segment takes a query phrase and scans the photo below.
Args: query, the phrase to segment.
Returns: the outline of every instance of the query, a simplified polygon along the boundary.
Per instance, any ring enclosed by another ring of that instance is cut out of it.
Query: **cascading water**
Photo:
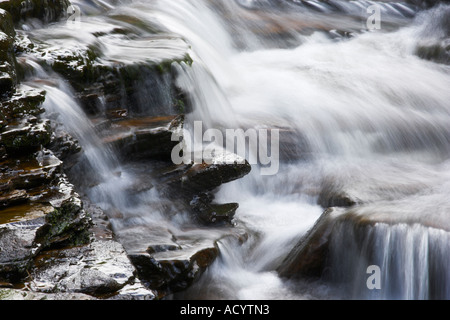
[[[435,190],[445,183],[448,172],[450,78],[447,66],[422,60],[414,54],[420,43],[442,37],[442,23],[447,29],[449,9],[445,5],[420,14],[407,26],[389,33],[366,32],[348,40],[336,41],[319,32],[308,35],[297,33],[295,46],[289,38],[289,48],[267,48],[267,37],[259,36],[248,16],[240,17],[241,12],[263,19],[281,12],[268,3],[250,1],[245,4],[258,8],[257,13],[247,13],[234,2],[215,2],[223,11],[210,12],[207,20],[201,15],[209,5],[201,1],[178,2],[175,6],[159,1],[159,9],[163,12],[154,15],[164,26],[191,41],[203,67],[210,71],[213,78],[191,70],[181,77],[188,91],[191,87],[197,104],[192,118],[206,122],[210,126],[247,128],[261,125],[286,127],[297,134],[297,143],[288,148],[300,148],[298,154],[308,154],[307,160],[284,163],[277,175],[267,178],[259,176],[256,170],[241,181],[223,187],[217,196],[221,201],[236,200],[240,203],[238,220],[254,233],[246,245],[241,246],[231,243],[221,243],[221,259],[209,269],[207,275],[183,297],[197,294],[201,297],[211,294],[226,298],[263,299],[305,297],[305,289],[296,294],[273,271],[287,254],[295,241],[310,228],[322,211],[316,204],[318,189],[334,183],[351,190],[364,202],[371,203],[355,212],[362,215],[370,210],[389,216],[390,225],[376,226],[374,232],[366,231],[369,244],[380,242],[374,249],[378,258],[371,262],[380,266],[384,272],[384,294],[367,293],[366,282],[367,253],[353,250],[342,249],[349,231],[345,227],[332,231],[328,269],[337,271],[328,275],[334,281],[365,289],[344,291],[341,296],[364,298],[413,298],[448,297],[446,284],[436,287],[437,279],[447,282],[447,274],[443,264],[432,260],[429,255],[445,260],[447,234],[443,231],[400,224],[418,219],[425,225],[436,225],[436,215],[444,221],[448,204],[443,192]],[[211,37],[210,31],[222,28],[234,30],[238,39],[249,39],[249,50],[238,50],[233,47],[223,50],[223,46],[232,43],[233,34],[227,37],[220,33]],[[389,18],[408,17],[412,10],[401,3],[407,14],[388,6],[383,13]],[[320,16],[304,10],[282,14],[314,21]],[[296,33],[286,21],[278,22],[292,34]],[[388,232],[399,240],[386,240]],[[433,239],[433,243],[421,241],[423,237]],[[220,88],[211,91],[211,81]],[[433,270],[428,269],[428,264],[434,264]],[[341,27],[348,21],[342,18]],[[336,2],[344,7],[347,2]],[[358,243],[358,238],[349,240]]]
[[[380,3],[386,30],[367,33],[361,16],[367,6],[366,1],[306,1],[296,4],[290,1],[160,0],[154,2],[132,1],[125,6],[127,14],[158,24],[163,29],[181,36],[191,45],[192,65],[176,64],[177,84],[189,95],[193,111],[186,116],[185,128],[192,128],[194,120],[201,120],[206,128],[284,128],[280,145],[282,158],[278,174],[271,176],[260,176],[257,168],[244,178],[221,187],[215,198],[222,202],[238,201],[240,205],[235,217],[236,223],[247,231],[249,237],[243,244],[232,237],[219,241],[220,256],[191,288],[174,295],[175,298],[289,299],[341,297],[348,298],[401,298],[409,299],[450,298],[450,281],[446,267],[449,255],[448,190],[450,138],[450,85],[449,66],[420,58],[416,53],[420,46],[448,41],[450,6],[444,5],[417,13],[414,6],[403,3]],[[104,173],[101,183],[87,191],[92,201],[107,209],[115,208],[123,214],[113,222],[117,230],[133,225],[147,226],[150,233],[156,229],[177,229],[185,220],[165,219],[161,196],[154,189],[135,197],[126,192],[137,176],[131,168],[122,167],[95,140],[95,133],[66,89],[44,86],[47,91],[46,110],[59,112],[70,131],[84,133],[77,137],[85,150],[85,156],[96,172]],[[337,221],[330,234],[326,270],[322,282],[312,284],[285,280],[276,271],[295,245],[325,210],[318,202],[322,192],[330,188],[344,191],[362,203],[351,209],[351,215],[361,219]],[[372,264],[378,265],[382,271],[382,291],[366,291],[366,267]]]

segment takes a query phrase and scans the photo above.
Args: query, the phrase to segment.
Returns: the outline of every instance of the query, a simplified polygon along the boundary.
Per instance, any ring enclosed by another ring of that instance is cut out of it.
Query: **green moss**
[[[445,46],[441,44],[432,44],[434,45],[424,46],[419,46],[416,51],[416,55],[423,59],[424,59],[440,63],[449,64],[450,64],[450,46]]]
[[[89,230],[92,223],[91,219],[87,216],[81,206],[75,201],[71,200],[66,202],[60,207],[45,216],[46,225],[40,229],[35,240],[40,243],[46,248],[72,246],[77,246],[89,243],[91,239],[91,234]]]
[[[181,99],[176,99],[175,102],[175,109],[179,112],[177,113],[184,114],[186,111],[186,107],[185,102]]]

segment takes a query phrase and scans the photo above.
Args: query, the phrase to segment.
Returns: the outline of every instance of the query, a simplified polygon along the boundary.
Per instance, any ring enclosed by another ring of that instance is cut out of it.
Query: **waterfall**
[[[174,65],[177,84],[187,94],[192,105],[192,112],[186,115],[185,128],[192,130],[194,121],[202,121],[205,128],[232,129],[281,128],[279,172],[271,176],[262,176],[257,169],[242,179],[221,186],[216,195],[217,202],[239,202],[235,217],[236,229],[245,229],[246,241],[229,238],[218,240],[220,256],[191,288],[176,294],[173,298],[276,299],[294,299],[338,297],[372,299],[419,299],[450,298],[448,269],[450,225],[447,220],[450,207],[447,182],[450,175],[450,69],[448,64],[436,62],[420,51],[428,45],[448,44],[448,22],[450,6],[442,5],[424,11],[405,3],[380,3],[384,27],[379,31],[365,31],[364,14],[368,1],[284,1],[178,0],[135,1],[123,5],[126,13],[144,21],[150,21],[166,32],[179,35],[188,43],[192,64],[181,63]],[[154,189],[135,197],[126,192],[141,173],[120,163],[112,151],[101,146],[93,126],[71,95],[70,89],[61,84],[56,86],[40,86],[48,92],[44,106],[48,113],[57,113],[60,121],[80,141],[90,171],[101,175],[98,184],[84,187],[91,200],[106,210],[117,209],[123,215],[112,220],[117,230],[133,225],[144,225],[150,230],[177,229],[185,222],[183,212],[180,219],[166,219],[162,196]],[[276,271],[295,246],[311,229],[326,208],[320,204],[320,196],[328,189],[343,191],[355,198],[359,204],[349,209],[345,218],[339,218],[331,230],[323,276],[316,282],[283,279]],[[381,291],[368,291],[366,270],[368,265],[378,265],[381,271]],[[134,59],[145,59],[137,53]]]
[[[186,90],[192,89],[195,106],[192,119],[201,119],[210,126],[230,128],[267,126],[289,128],[298,143],[280,143],[293,154],[308,155],[307,159],[295,159],[282,165],[277,175],[267,178],[259,176],[256,170],[244,179],[222,187],[217,197],[222,201],[235,200],[241,204],[236,219],[251,231],[247,245],[221,243],[221,260],[213,265],[200,283],[184,294],[202,297],[208,294],[237,298],[303,298],[308,290],[290,287],[273,272],[293,246],[313,224],[323,210],[317,205],[318,189],[337,183],[351,189],[364,201],[388,201],[395,197],[404,199],[403,210],[396,215],[395,202],[387,206],[372,204],[373,210],[384,216],[393,211],[389,224],[380,224],[353,237],[350,229],[359,227],[349,222],[333,229],[327,267],[333,271],[346,272],[346,278],[333,273],[328,280],[347,283],[350,288],[347,297],[417,299],[447,297],[446,284],[435,286],[436,278],[448,283],[441,254],[445,257],[447,231],[402,223],[411,219],[423,222],[436,220],[430,211],[443,211],[449,205],[444,196],[427,197],[445,183],[448,173],[450,102],[448,66],[420,59],[416,54],[417,47],[432,35],[439,38],[446,27],[441,26],[448,17],[448,6],[443,6],[411,16],[413,9],[399,4],[396,9],[382,8],[386,19],[402,17],[401,27],[388,32],[366,32],[337,42],[323,31],[306,35],[293,28],[293,20],[279,22],[290,36],[288,45],[278,47],[254,25],[256,19],[269,20],[268,16],[287,16],[315,22],[320,15],[304,10],[290,11],[257,1],[246,1],[246,5],[259,9],[252,12],[241,9],[241,2],[218,1],[213,4],[203,1],[180,1],[173,5],[159,0],[153,16],[169,30],[181,34],[191,43],[195,56],[193,70],[182,70],[181,80]],[[365,269],[360,268],[370,249],[375,251],[374,264],[379,264],[383,274],[383,294],[367,294]],[[343,243],[362,243],[371,248],[347,250]],[[357,10],[348,3],[335,1],[348,14]],[[340,25],[350,22],[343,17]],[[421,200],[430,202],[417,206]],[[280,40],[276,32],[272,37]]]

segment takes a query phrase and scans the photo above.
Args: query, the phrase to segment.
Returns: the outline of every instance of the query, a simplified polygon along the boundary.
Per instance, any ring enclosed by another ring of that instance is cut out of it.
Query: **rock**
[[[25,120],[16,125],[10,125],[0,133],[0,143],[5,147],[7,152],[16,153],[30,153],[36,151],[42,147],[46,146],[50,143],[51,135],[50,123],[49,120],[40,120],[36,123],[32,123],[28,120]]]
[[[0,196],[0,207],[3,206],[8,206],[20,203],[27,201],[29,197],[25,190],[13,190],[9,192]]]
[[[136,278],[136,270],[128,258],[123,246],[113,239],[113,235],[108,224],[102,226],[107,219],[103,212],[86,202],[87,210],[94,215],[94,223],[101,225],[91,229],[93,239],[89,243],[73,246],[72,242],[69,247],[51,246],[41,241],[41,234],[49,222],[45,215],[37,219],[16,223],[7,224],[0,227],[0,279],[6,284],[24,281],[24,287],[34,292],[31,297],[27,291],[2,291],[5,295],[0,298],[5,299],[14,299],[18,293],[33,300],[48,295],[48,299],[57,299],[68,296],[72,299],[84,299],[103,298],[107,297],[111,299],[154,299],[156,295],[153,291],[145,288]],[[60,223],[51,226],[58,229]],[[107,235],[104,229],[108,229]]]
[[[16,67],[16,61],[14,53],[14,39],[2,32],[0,32],[0,96],[4,97],[14,92],[15,86],[17,82]]]
[[[58,250],[45,251],[36,258],[34,267],[31,271],[33,275],[32,281],[28,284],[36,291],[51,292],[73,292],[84,293],[97,296],[116,293],[126,285],[133,282],[135,277],[135,270],[128,259],[123,248],[118,242],[111,240],[97,240],[87,245]]]
[[[8,36],[12,38],[16,37],[16,33],[12,17],[10,13],[2,9],[0,9],[0,30]]]
[[[31,18],[39,19],[45,23],[53,22],[67,15],[67,9],[69,5],[69,0],[26,0],[28,1],[20,0],[6,0],[1,2],[0,3],[0,8],[7,11],[11,14],[12,18],[15,23]]]
[[[28,291],[21,290],[15,289],[0,289],[0,300],[15,300],[13,301],[22,300],[64,300],[68,301],[73,300],[95,300],[95,298],[91,296],[79,293],[58,293],[54,294],[50,293],[44,293]]]
[[[340,214],[340,210],[333,208],[331,208],[324,211],[324,212],[311,229],[299,240],[297,244],[290,252],[277,270],[281,277],[296,278],[304,276],[317,278],[321,276],[325,265],[328,252],[329,241],[328,237],[332,231],[335,221],[335,216]]]
[[[72,186],[65,181],[64,177],[60,177],[57,191],[49,197],[42,203],[31,200],[31,204],[19,206],[15,205],[7,210],[0,213],[4,214],[13,209],[13,217],[0,219],[1,224],[0,245],[0,279],[5,279],[11,282],[16,282],[26,277],[34,258],[41,250],[59,246],[81,244],[89,242],[88,228],[90,227],[90,220],[81,207],[76,195],[73,191]]]
[[[93,222],[83,209],[81,201],[76,193],[72,190],[72,186],[62,179],[59,184],[59,188],[64,193],[63,197],[50,201],[50,203],[55,209],[45,216],[45,224],[40,228],[36,237],[36,242],[40,243],[44,248],[61,247],[72,245],[87,244],[90,240],[90,234],[89,229]]]
[[[420,44],[416,49],[416,55],[423,59],[445,64],[450,64],[450,44],[446,41],[442,41],[441,43],[437,42],[438,43]]]
[[[356,205],[358,200],[354,199],[350,196],[344,191],[338,191],[330,189],[323,188],[320,193],[318,199],[318,204],[325,208],[334,207],[350,207]]]
[[[212,203],[212,198],[206,194],[195,195],[190,204],[195,214],[203,223],[210,224],[230,223],[233,218],[236,211],[239,206],[238,203],[218,204]]]
[[[213,243],[204,242],[196,244],[194,247],[184,247],[183,250],[169,250],[155,253],[151,255],[146,253],[129,253],[129,258],[136,267],[140,279],[148,283],[148,286],[153,289],[164,292],[174,292],[185,289],[191,285],[199,276],[215,259],[219,252],[217,246]]]
[[[13,223],[4,225],[0,225],[0,279],[5,280],[8,282],[14,283],[27,276],[27,272],[31,265],[38,248],[34,242],[35,236],[38,229],[44,222],[42,218],[29,220],[29,221]]]
[[[3,185],[3,192],[10,192],[23,189],[28,190],[41,187],[47,184],[48,188],[57,177],[57,175],[62,173],[62,162],[58,159],[50,152],[45,149],[29,156],[17,157],[17,160],[7,160],[2,163],[3,169],[0,173],[0,180]]]
[[[128,284],[121,289],[118,293],[111,297],[105,298],[108,300],[155,300],[159,298],[157,292],[150,290],[146,288],[140,283],[135,283],[133,284]]]
[[[34,89],[30,87],[23,85],[19,85],[16,90],[7,100],[3,101],[2,114],[6,123],[12,122],[16,122],[19,120],[29,120],[40,115],[45,111],[41,106],[45,99],[45,91],[41,90]]]
[[[148,117],[136,119],[126,119],[114,122],[108,130],[114,134],[106,137],[103,142],[114,148],[123,160],[162,159],[170,162],[172,149],[179,142],[175,141],[171,141],[172,134],[174,129],[173,121],[180,121],[174,116],[168,116],[164,117]]]
[[[200,164],[193,164],[181,177],[180,181],[183,189],[193,192],[201,192],[210,191],[225,183],[241,178],[246,175],[251,171],[251,166],[246,160],[245,163],[236,163],[230,164],[226,163],[208,164],[204,163]]]
[[[133,36],[116,34],[117,28],[117,21],[113,20],[110,25],[102,24],[97,31],[94,25],[90,25],[90,36],[86,37],[86,43],[82,43],[74,37],[72,29],[63,27],[60,31],[60,38],[56,39],[49,37],[45,33],[33,32],[29,33],[29,41],[21,40],[20,46],[28,55],[32,55],[43,64],[47,64],[56,72],[69,81],[84,109],[89,115],[104,115],[105,111],[127,107],[129,113],[141,115],[176,114],[184,111],[185,102],[176,85],[171,67],[172,63],[193,63],[188,54],[188,46],[180,37],[170,36],[159,36],[137,39]],[[136,31],[135,27],[131,26],[130,30]],[[121,21],[126,26],[127,22]]]
[[[76,139],[70,134],[63,130],[54,130],[51,139],[51,141],[48,147],[51,151],[52,150],[56,157],[64,162],[64,168],[70,168],[70,164],[74,163],[69,158],[76,154],[78,154],[82,149],[77,139]]]

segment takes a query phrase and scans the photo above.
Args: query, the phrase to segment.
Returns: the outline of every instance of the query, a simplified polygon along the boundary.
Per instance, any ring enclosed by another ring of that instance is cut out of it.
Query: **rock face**
[[[135,278],[135,270],[121,245],[110,237],[105,240],[98,230],[103,230],[102,235],[106,234],[107,227],[101,227],[103,219],[94,219],[85,209],[79,196],[65,174],[62,160],[80,151],[80,145],[68,134],[60,131],[56,132],[50,120],[43,118],[45,92],[19,83],[14,47],[16,34],[12,23],[28,17],[38,18],[46,22],[56,20],[68,5],[65,1],[42,2],[38,1],[26,2],[29,7],[16,6],[15,1],[3,1],[0,6],[8,11],[0,10],[1,65],[0,88],[1,92],[0,137],[0,287],[10,287],[22,283],[33,292],[19,291],[12,289],[1,289],[1,299],[90,299],[94,296],[105,294],[123,297],[119,290],[127,289],[125,296],[131,297],[140,290],[139,297],[153,298],[155,294],[143,288]],[[17,11],[19,7],[27,13]]]
[[[0,10],[1,39],[4,46],[1,51],[2,85],[1,100],[0,139],[1,166],[0,173],[0,202],[2,209],[0,213],[0,277],[2,281],[15,283],[27,277],[30,269],[33,265],[33,259],[42,251],[54,247],[89,243],[88,229],[91,225],[91,220],[83,209],[78,195],[62,170],[62,162],[48,148],[53,139],[50,121],[41,117],[44,111],[42,105],[46,93],[18,83],[16,59],[14,53],[14,35],[13,20],[19,17],[15,11],[16,5],[14,1],[3,1],[0,6],[8,11]],[[29,14],[37,14],[46,7],[42,6]],[[34,1],[26,4],[35,5]]]

